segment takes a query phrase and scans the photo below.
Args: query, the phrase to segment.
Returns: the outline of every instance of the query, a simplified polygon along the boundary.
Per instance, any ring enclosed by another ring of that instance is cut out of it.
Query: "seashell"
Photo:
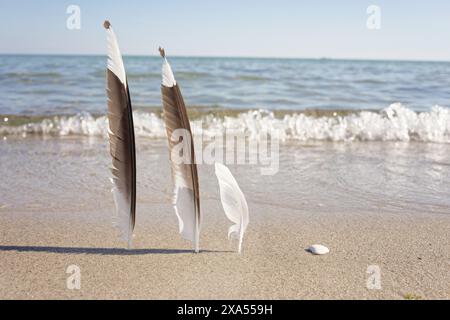
[[[307,250],[313,254],[318,255],[323,255],[329,253],[330,251],[328,248],[322,245],[318,244],[313,244],[315,245],[311,245]]]

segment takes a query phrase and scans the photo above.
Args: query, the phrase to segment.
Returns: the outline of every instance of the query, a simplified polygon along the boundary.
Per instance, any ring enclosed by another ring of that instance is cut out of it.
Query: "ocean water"
[[[171,57],[170,61],[188,105],[219,106],[226,108],[285,110],[321,109],[380,110],[398,101],[414,111],[426,111],[434,105],[450,106],[450,62],[413,62],[277,59],[209,58],[193,58]],[[0,114],[44,115],[51,114],[71,114],[82,112],[101,114],[105,113],[105,70],[106,58],[102,56],[4,56],[0,57]],[[160,79],[161,59],[157,57],[124,57],[134,107],[160,106]]]
[[[237,164],[226,163],[237,180],[249,203],[251,224],[266,216],[276,216],[281,224],[284,217],[313,214],[348,215],[396,215],[402,217],[414,214],[429,216],[450,215],[450,144],[411,142],[366,142],[337,143],[320,141],[304,143],[291,142],[280,145],[278,171],[273,175],[261,175],[262,164]],[[30,136],[26,138],[12,137],[0,142],[0,213],[49,215],[57,219],[61,216],[69,216],[73,219],[98,218],[99,208],[109,208],[111,220],[114,215],[114,204],[111,192],[109,143],[107,139],[93,136],[49,137]],[[176,219],[171,206],[173,187],[170,175],[169,155],[165,139],[137,139],[137,186],[138,220],[152,218],[160,205],[164,205],[167,217],[173,219],[175,233]],[[222,215],[218,184],[214,172],[214,165],[203,163],[198,166],[203,213],[206,220],[217,214]]]
[[[345,141],[360,140],[385,140],[441,142],[448,143],[450,139],[450,62],[418,62],[281,59],[207,58],[174,57],[170,60],[188,106],[194,106],[202,127],[211,135],[226,129],[246,130],[255,138],[261,130],[277,128],[284,139]],[[99,135],[106,132],[105,56],[20,56],[0,55],[0,133],[5,136],[13,134]],[[153,57],[124,57],[134,108],[139,111],[135,114],[138,136],[163,137],[165,133],[160,115],[160,80],[161,58]],[[312,109],[319,112],[309,114]]]
[[[188,105],[195,137],[201,134],[207,138],[224,133],[246,133],[250,139],[258,139],[267,131],[276,130],[281,138],[278,172],[272,176],[261,176],[260,165],[243,165],[227,164],[235,175],[252,208],[265,205],[274,213],[284,212],[290,215],[313,213],[346,214],[450,214],[450,63],[263,59],[193,58],[171,58],[171,63]],[[0,212],[61,214],[68,211],[88,215],[98,210],[99,205],[113,209],[109,178],[110,157],[108,150],[105,81],[106,57],[0,56],[0,177]],[[164,124],[160,111],[160,59],[155,57],[125,57],[134,111],[137,142],[138,184],[138,203],[170,205],[172,190]],[[201,197],[219,208],[218,187],[211,165],[204,164],[199,166]]]

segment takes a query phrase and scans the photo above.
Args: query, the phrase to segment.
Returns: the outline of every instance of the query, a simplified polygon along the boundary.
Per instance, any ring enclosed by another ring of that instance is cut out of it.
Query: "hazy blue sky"
[[[0,53],[30,53],[101,54],[105,52],[105,34],[101,24],[105,18],[110,19],[119,38],[123,54],[156,54],[158,45],[164,45],[170,55],[297,57],[311,57],[391,59],[450,60],[450,0],[411,1],[401,0],[366,1],[362,0],[327,1],[273,0],[226,0],[221,1],[207,0],[160,0],[156,1],[132,0],[77,0],[65,1],[57,0],[0,0]],[[66,9],[71,3],[81,7],[81,30],[71,31],[66,28]],[[367,15],[366,10],[371,3],[381,7],[381,30],[368,30],[366,26]]]

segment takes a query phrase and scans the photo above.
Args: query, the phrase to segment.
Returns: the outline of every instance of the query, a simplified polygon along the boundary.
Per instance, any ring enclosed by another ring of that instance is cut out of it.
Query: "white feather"
[[[114,199],[116,210],[116,214],[114,217],[114,226],[118,229],[123,240],[127,241],[128,248],[131,248],[133,234],[131,224],[131,217],[129,213],[129,201],[127,201],[126,196],[118,190],[114,178],[110,178],[111,182],[112,182],[113,186],[111,190]]]
[[[126,81],[126,76],[125,69],[121,53],[119,48],[117,39],[111,25],[107,30],[108,54],[107,68],[116,75],[125,87],[127,86]]]
[[[239,247],[238,252],[241,253],[244,233],[249,223],[249,217],[248,206],[244,195],[235,179],[228,168],[222,164],[216,162],[215,167],[215,173],[219,183],[221,202],[226,215],[230,221],[234,223],[229,229],[228,234],[229,239],[237,237],[239,240]]]
[[[192,189],[177,185],[175,190],[174,205],[175,212],[178,219],[179,225],[179,232],[184,239],[191,241],[195,244],[196,235],[195,231],[196,229],[195,206],[194,197],[194,193]]]
[[[175,180],[173,205],[179,224],[179,232],[184,239],[191,241],[194,245],[195,252],[199,252],[199,224],[197,227],[195,196],[192,187],[191,177],[182,174],[182,171],[187,170],[184,168],[175,172],[174,174]],[[183,167],[187,165],[183,164],[180,166]]]
[[[176,82],[171,67],[166,58],[165,57],[163,62],[162,69],[162,85],[163,85],[167,87],[172,87],[176,85]]]
[[[179,224],[179,232],[184,239],[191,241],[195,244],[196,242],[196,226],[195,197],[192,185],[192,176],[185,173],[190,171],[189,164],[181,163],[182,164],[173,165],[174,189],[173,205]],[[183,131],[183,141],[191,141],[186,131]],[[190,144],[185,144],[182,150],[190,150]]]

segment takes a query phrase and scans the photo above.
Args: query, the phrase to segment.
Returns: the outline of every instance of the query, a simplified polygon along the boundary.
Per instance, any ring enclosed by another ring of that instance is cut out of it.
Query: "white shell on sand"
[[[317,255],[323,255],[329,253],[330,250],[326,247],[322,245],[318,244],[314,244],[309,247],[308,250],[309,251],[314,254]]]

